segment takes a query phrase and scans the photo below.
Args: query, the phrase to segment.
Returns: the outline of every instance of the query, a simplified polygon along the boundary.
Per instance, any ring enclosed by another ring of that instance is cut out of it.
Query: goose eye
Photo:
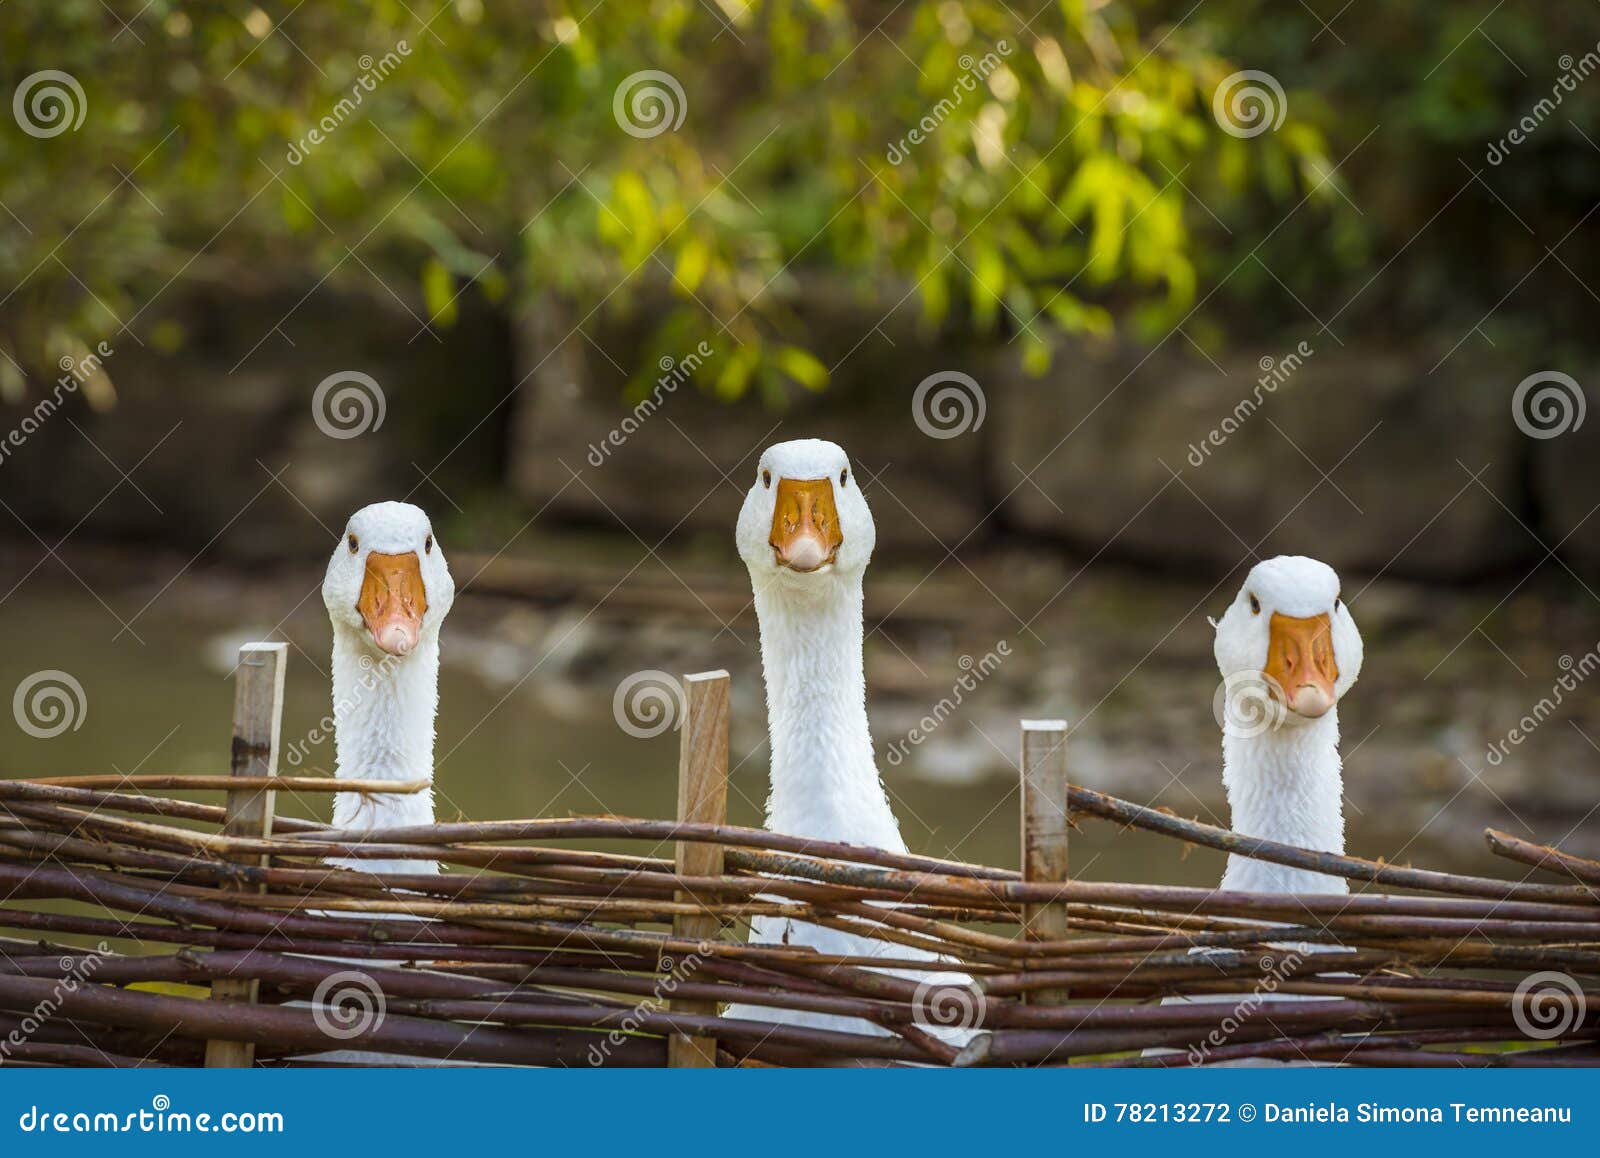
[[[846,468],[841,472],[840,479],[840,483],[841,487],[847,485],[849,476],[848,468]]]
[[[425,554],[431,554],[433,543],[433,538],[431,534],[428,534],[425,539]]]
[[[771,483],[771,474],[769,470],[763,470],[761,473],[761,478],[763,486],[770,489]]]
[[[1340,597],[1336,596],[1334,603],[1334,610],[1337,612],[1342,609],[1342,601]]]
[[[1250,604],[1253,613],[1259,615],[1261,610],[1261,606],[1257,597],[1253,593],[1250,596]]]
[[[350,552],[354,554],[359,550],[359,541],[357,536],[353,533],[348,535],[347,541]]]

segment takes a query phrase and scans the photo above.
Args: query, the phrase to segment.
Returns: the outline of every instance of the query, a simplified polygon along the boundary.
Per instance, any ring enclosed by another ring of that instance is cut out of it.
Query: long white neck
[[[433,779],[434,719],[438,702],[439,645],[437,635],[425,635],[405,658],[377,658],[353,631],[335,627],[332,660],[333,714],[336,724],[336,776],[341,779],[394,780]],[[434,823],[432,788],[415,794],[336,793],[333,820],[335,827],[364,829]],[[350,866],[380,872],[410,872],[435,871],[433,861],[343,861]]]
[[[767,698],[771,754],[771,791],[767,808],[767,827],[779,833],[866,844],[898,852],[906,848],[876,768],[866,709],[863,658],[863,600],[860,574],[817,584],[814,591],[776,581],[754,586]]]
[[[1252,736],[1223,735],[1224,781],[1232,813],[1232,829],[1239,833],[1320,851],[1343,854],[1345,848],[1337,708],[1316,720],[1292,723]],[[1349,890],[1345,879],[1234,855],[1230,855],[1222,887],[1231,890],[1286,893],[1344,893]]]

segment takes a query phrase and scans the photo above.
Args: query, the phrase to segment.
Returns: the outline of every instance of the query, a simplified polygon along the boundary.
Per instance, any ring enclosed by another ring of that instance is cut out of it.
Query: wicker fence
[[[1510,879],[1459,875],[1320,853],[1253,839],[1070,785],[1065,723],[1023,722],[1020,872],[726,826],[728,679],[723,672],[686,677],[678,818],[569,817],[352,832],[273,815],[277,791],[423,791],[427,785],[276,776],[284,665],[283,645],[249,645],[238,669],[231,776],[91,776],[0,783],[0,929],[0,977],[0,1065],[514,1064],[519,1065],[1190,1065],[1244,1058],[1370,1065],[1600,1065],[1600,863],[1490,832],[1490,847],[1516,864]],[[1074,825],[1092,819],[1350,879],[1352,895],[1284,896],[1070,879],[1068,849]],[[831,957],[799,945],[746,943],[745,921],[776,915],[865,937],[874,952]],[[438,860],[440,874],[382,874],[332,867],[328,859]],[[773,1010],[776,1021],[719,1017],[729,1002]],[[567,842],[637,842],[644,854],[593,852]],[[784,1012],[834,1016],[837,1029],[782,1023]],[[225,804],[200,804],[161,792],[225,791]]]

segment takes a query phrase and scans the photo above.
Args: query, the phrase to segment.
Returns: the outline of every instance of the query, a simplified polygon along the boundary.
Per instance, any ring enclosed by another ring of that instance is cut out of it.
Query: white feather
[[[1339,674],[1335,687],[1335,706],[1316,720],[1285,711],[1278,727],[1223,734],[1223,779],[1236,832],[1325,852],[1344,853],[1343,797],[1337,703],[1357,681],[1363,661],[1363,643],[1347,608],[1339,598],[1339,577],[1325,564],[1302,556],[1283,556],[1257,563],[1216,628],[1214,652],[1222,677],[1263,671],[1267,665],[1270,624],[1274,612],[1298,618],[1327,614],[1330,619],[1334,658]],[[1249,891],[1346,893],[1345,879],[1231,855],[1222,887]]]
[[[1283,556],[1257,563],[1221,620],[1208,620],[1216,630],[1214,652],[1221,676],[1253,675],[1266,669],[1272,613],[1298,618],[1329,615],[1334,657],[1339,674],[1335,687],[1335,705],[1319,718],[1308,719],[1286,710],[1275,727],[1223,732],[1223,780],[1231,812],[1231,830],[1246,835],[1340,855],[1345,851],[1342,778],[1337,705],[1359,676],[1364,656],[1362,641],[1347,607],[1341,602],[1338,575],[1323,562],[1300,556]],[[1344,878],[1231,854],[1221,884],[1223,890],[1283,894],[1345,894],[1349,888]],[[1240,1003],[1242,995],[1166,998],[1163,1003]],[[1256,1057],[1218,1065],[1239,1066],[1300,1065]],[[1308,946],[1287,946],[1297,951],[1311,951]],[[1172,1050],[1146,1050],[1151,1056]],[[1293,995],[1276,995],[1279,1000],[1293,1000]]]
[[[454,583],[425,511],[408,503],[387,502],[370,505],[352,516],[330,559],[322,590],[332,629],[332,686],[337,778],[398,781],[432,779],[438,690],[440,628],[453,603]],[[427,606],[416,646],[403,657],[387,655],[376,646],[357,609],[369,552],[392,554],[417,553]],[[435,818],[432,788],[416,794],[335,793],[334,827],[365,830],[401,825],[433,825]],[[427,860],[343,858],[330,863],[370,873],[420,874],[438,872],[438,862]],[[450,1063],[362,1050],[335,1050],[310,1056],[307,1060],[325,1063],[446,1065]],[[400,961],[348,961],[354,969],[401,965]]]
[[[875,524],[842,447],[820,440],[804,440],[774,445],[764,453],[738,519],[737,542],[751,577],[759,628],[768,713],[772,781],[765,822],[771,831],[828,841],[852,842],[899,853],[907,849],[875,764],[866,707],[863,656],[863,579],[875,542]],[[833,566],[801,575],[777,564],[769,542],[777,481],[830,479],[843,536]],[[770,917],[752,921],[752,942],[807,945],[824,954],[940,961],[936,955],[813,925]],[[887,1031],[859,1019],[752,1006],[732,1006],[726,1016],[863,1033]],[[953,972],[886,971],[918,981],[936,977],[942,985],[969,985],[971,979]],[[929,1031],[961,1043],[971,1034],[928,1025]]]
[[[333,713],[336,724],[336,776],[342,779],[403,780],[432,779],[438,690],[440,628],[453,603],[454,584],[440,544],[432,541],[432,529],[426,513],[411,504],[387,502],[370,505],[352,516],[330,559],[322,589],[333,632],[332,657]],[[376,551],[388,554],[417,553],[427,605],[416,648],[403,657],[388,656],[375,646],[357,608],[368,553]],[[367,830],[396,825],[432,824],[435,819],[432,790],[414,794],[335,794],[334,826]],[[416,873],[437,871],[435,861],[350,860],[335,862],[372,872]],[[358,548],[349,550],[352,535]]]

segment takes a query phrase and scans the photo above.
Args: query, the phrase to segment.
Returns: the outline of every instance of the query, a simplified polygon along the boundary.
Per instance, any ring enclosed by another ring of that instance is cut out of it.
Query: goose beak
[[[390,655],[405,656],[416,647],[427,608],[426,592],[417,553],[386,554],[373,551],[367,555],[364,577],[357,608],[376,646]]]
[[[1288,709],[1303,717],[1313,719],[1321,717],[1333,707],[1336,699],[1335,688],[1339,674],[1332,643],[1330,618],[1327,613],[1305,618],[1290,617],[1274,612],[1270,620],[1268,656],[1265,674],[1275,685],[1273,694],[1279,697]]]
[[[812,573],[834,562],[843,539],[831,479],[801,480],[782,478],[778,482],[769,542],[779,565],[800,573]]]

